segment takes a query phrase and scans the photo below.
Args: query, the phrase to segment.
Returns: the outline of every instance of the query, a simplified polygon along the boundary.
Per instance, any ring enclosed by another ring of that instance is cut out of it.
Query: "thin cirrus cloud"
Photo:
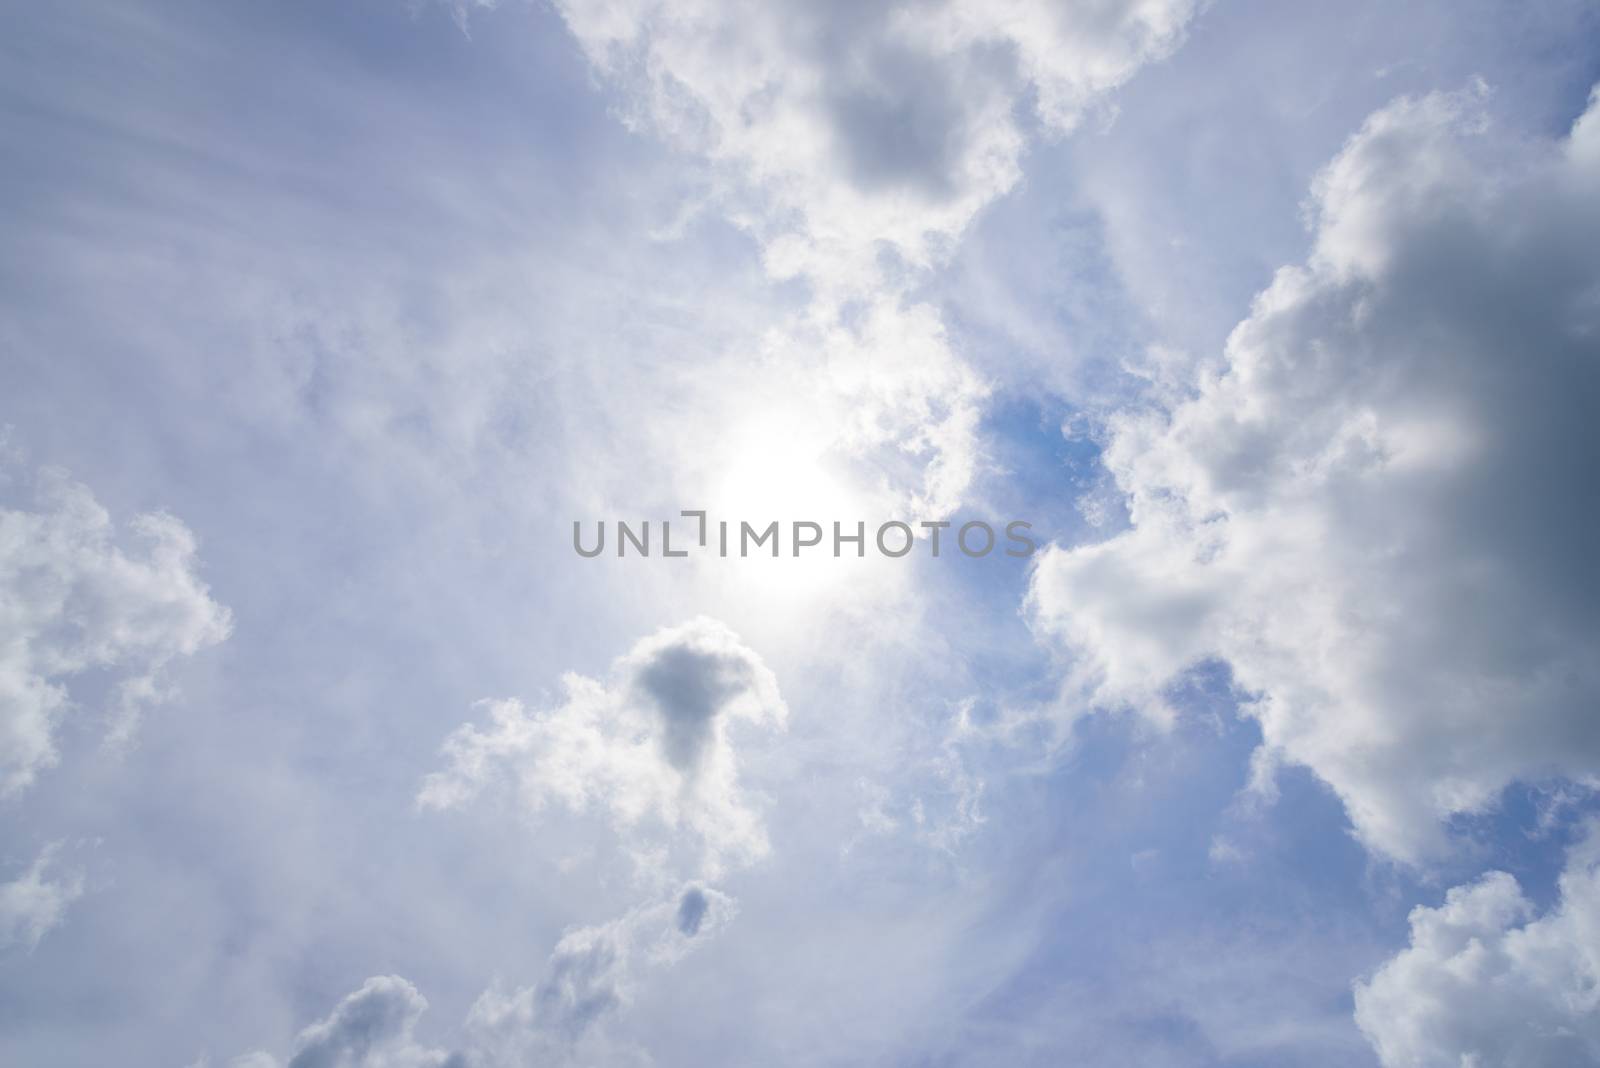
[[[1600,375],[1593,348],[1600,333],[1600,269],[1591,252],[1600,236],[1600,108],[1592,103],[1564,142],[1529,143],[1488,123],[1478,87],[1399,100],[1370,116],[1313,187],[1314,247],[1305,265],[1281,269],[1228,341],[1225,369],[1202,377],[1179,403],[1112,415],[1104,458],[1129,506],[1130,528],[1106,541],[1047,553],[1035,573],[1029,599],[1037,630],[1070,652],[1070,699],[1171,718],[1166,687],[1206,660],[1225,661],[1263,735],[1255,785],[1268,790],[1275,765],[1304,764],[1336,790],[1363,842],[1381,854],[1412,862],[1440,856],[1449,817],[1485,811],[1509,783],[1558,775],[1589,783],[1600,760],[1600,736],[1589,713],[1600,693],[1598,587],[1587,534],[1596,519],[1588,485],[1600,459],[1591,428]]]

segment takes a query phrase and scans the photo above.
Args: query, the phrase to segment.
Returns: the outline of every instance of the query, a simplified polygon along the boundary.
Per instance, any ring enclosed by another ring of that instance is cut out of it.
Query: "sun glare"
[[[735,435],[709,505],[711,516],[710,545],[718,545],[720,521],[728,524],[728,558],[739,558],[732,572],[738,582],[766,593],[804,599],[836,593],[842,581],[859,579],[864,569],[874,566],[873,556],[859,560],[852,545],[834,559],[832,539],[835,521],[851,533],[863,520],[871,532],[878,520],[871,493],[852,482],[852,472],[817,443],[823,439],[790,422],[771,422]],[[769,547],[754,549],[742,557],[739,540],[742,522],[763,531],[772,522],[780,524],[779,551],[775,559]],[[793,532],[795,522],[816,523],[823,531],[820,544],[803,548],[795,556]]]

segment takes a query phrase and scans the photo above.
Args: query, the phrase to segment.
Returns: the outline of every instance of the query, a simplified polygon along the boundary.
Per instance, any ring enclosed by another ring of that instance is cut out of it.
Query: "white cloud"
[[[450,767],[427,777],[418,799],[425,807],[446,808],[467,802],[493,780],[508,779],[527,808],[535,814],[554,804],[577,813],[593,809],[606,813],[647,864],[657,865],[689,837],[694,848],[684,862],[697,874],[714,878],[730,865],[748,863],[769,852],[765,824],[755,801],[741,788],[730,726],[741,721],[771,729],[783,729],[788,713],[771,670],[722,623],[702,617],[644,638],[614,664],[606,682],[570,673],[561,680],[565,696],[555,708],[531,711],[516,699],[485,702],[492,720],[485,729],[469,724],[458,729],[444,744]]]
[[[169,661],[224,640],[230,629],[229,611],[212,600],[196,572],[195,538],[178,519],[163,513],[140,514],[130,524],[135,546],[119,546],[111,518],[87,488],[52,470],[38,477],[33,510],[0,508],[0,796],[18,793],[58,759],[54,730],[74,707],[64,680],[95,670],[115,679],[112,738],[124,737],[133,729],[142,708],[165,698],[160,672]]]
[[[605,1044],[602,1036],[592,1034],[600,1021],[630,1001],[640,967],[669,966],[716,933],[731,919],[736,905],[728,896],[707,887],[690,884],[669,900],[638,908],[611,922],[571,931],[561,939],[551,956],[544,979],[538,985],[506,991],[495,985],[477,999],[466,1024],[477,1059],[491,1065],[595,1063],[597,1044]],[[606,1064],[638,1056],[636,1051],[607,1047]]]
[[[52,843],[44,848],[25,872],[18,878],[0,885],[0,951],[21,945],[32,951],[47,933],[62,922],[68,906],[82,895],[84,887],[82,873],[64,873],[51,876],[60,847],[60,843]]]
[[[1025,101],[1032,99],[1047,129],[1071,129],[1088,109],[1143,65],[1175,48],[1196,6],[1193,0],[1150,0],[1069,5],[1023,0],[995,3],[740,4],[717,0],[667,4],[649,0],[564,0],[557,6],[594,67],[621,95],[626,120],[707,163],[705,199],[755,238],[771,276],[804,279],[813,294],[810,306],[774,331],[766,352],[801,370],[807,388],[787,402],[803,413],[823,406],[837,432],[827,447],[872,463],[893,510],[935,517],[955,511],[982,459],[977,417],[989,388],[949,345],[937,309],[907,296],[915,282],[940,263],[980,211],[1017,184],[1027,140]]]
[[[1593,837],[1575,850],[1560,881],[1560,901],[1541,917],[1510,874],[1492,871],[1473,884],[1451,889],[1441,907],[1412,910],[1410,944],[1355,988],[1356,1020],[1375,1046],[1385,1068],[1555,1068],[1600,1062],[1600,842]]]
[[[1600,752],[1592,711],[1600,688],[1600,579],[1593,558],[1594,397],[1600,396],[1600,194],[1600,109],[1592,104],[1566,143],[1527,143],[1486,124],[1478,88],[1399,101],[1374,114],[1315,182],[1315,248],[1304,266],[1282,269],[1229,339],[1223,371],[1203,374],[1191,398],[1170,407],[1113,416],[1104,458],[1128,504],[1131,528],[1104,542],[1043,555],[1030,594],[1036,625],[1071,652],[1070,698],[1084,704],[1136,707],[1160,720],[1171,716],[1162,691],[1187,669],[1211,658],[1226,660],[1264,734],[1258,786],[1282,760],[1307,765],[1338,792],[1365,843],[1396,858],[1419,859],[1443,845],[1443,819],[1487,808],[1510,781],[1554,775],[1591,780]]]
[[[544,978],[535,985],[507,990],[497,981],[473,1003],[464,1025],[465,1050],[454,1052],[428,1047],[415,1039],[415,1027],[429,1004],[410,981],[395,975],[373,977],[343,999],[325,1019],[302,1030],[285,1068],[511,1068],[531,1064],[546,1066],[651,1062],[642,1051],[610,1040],[598,1029],[602,1021],[631,1000],[641,969],[670,966],[720,931],[731,919],[737,906],[729,896],[702,885],[686,884],[667,899],[633,909],[613,921],[568,931],[549,957]],[[269,1053],[258,1051],[230,1060],[230,1068],[274,1068],[279,1062]]]
[[[672,964],[724,927],[736,909],[732,897],[698,882],[679,883],[680,868],[697,878],[712,878],[770,853],[763,813],[738,782],[738,762],[730,730],[735,722],[781,731],[789,716],[773,673],[725,624],[701,617],[644,638],[614,662],[605,681],[568,673],[562,681],[564,698],[555,708],[531,712],[517,700],[485,702],[492,716],[488,729],[465,724],[445,742],[450,767],[427,777],[418,798],[423,807],[449,808],[463,804],[497,781],[507,781],[530,814],[555,806],[574,812],[601,811],[616,827],[640,872],[657,885],[675,885],[671,895],[634,908],[615,920],[570,931],[557,944],[540,983],[510,990],[497,982],[476,1001],[466,1023],[474,1065],[621,1063],[637,1058],[638,1051],[612,1042],[596,1025],[631,999],[640,968]]]
[[[468,1063],[463,1056],[425,1047],[416,1041],[412,1032],[429,1003],[407,979],[391,975],[371,977],[357,990],[346,996],[324,1020],[306,1027],[297,1038],[286,1068],[466,1068]],[[277,1061],[269,1054],[258,1051],[230,1060],[230,1068],[275,1068]]]
[[[670,4],[646,0],[567,1],[558,5],[594,67],[625,92],[632,120],[712,162],[730,212],[762,241],[771,269],[780,276],[801,275],[848,298],[881,282],[880,252],[885,245],[914,267],[933,264],[982,207],[1016,183],[1027,138],[1020,115],[1027,95],[1036,94],[1039,115],[1056,130],[1070,129],[1095,100],[1177,45],[1196,5],[1190,0],[1064,5],[1031,0],[996,3],[740,4],[717,0]]]
[[[278,1062],[268,1053],[257,1051],[231,1059],[228,1063],[228,1068],[277,1068]],[[207,1068],[209,1062],[203,1059],[197,1064],[196,1068]]]
[[[790,368],[785,379],[797,386],[778,407],[793,406],[807,412],[810,431],[831,454],[845,458],[862,490],[879,496],[878,513],[921,518],[947,516],[958,508],[983,459],[978,439],[982,405],[990,386],[952,351],[940,314],[929,304],[905,304],[896,297],[879,295],[863,302],[847,323],[827,316],[800,319],[768,332],[762,354],[765,361]],[[771,423],[773,411],[763,412],[762,423]]]

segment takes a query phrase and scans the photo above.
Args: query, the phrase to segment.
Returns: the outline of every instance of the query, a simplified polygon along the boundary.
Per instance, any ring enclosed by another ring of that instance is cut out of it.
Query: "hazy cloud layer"
[[[197,572],[196,540],[180,520],[162,513],[138,515],[128,524],[132,536],[120,539],[109,514],[86,488],[57,471],[43,471],[36,480],[31,508],[0,507],[0,766],[0,796],[16,795],[59,759],[54,736],[59,723],[77,709],[65,683],[93,670],[116,680],[104,699],[112,737],[127,736],[143,708],[164,699],[161,671],[171,659],[192,654],[227,637],[231,623],[228,610],[212,600]]]
[[[1594,836],[1574,850],[1559,883],[1560,900],[1541,916],[1511,875],[1497,871],[1451,890],[1438,908],[1419,907],[1410,914],[1410,945],[1382,966],[1368,982],[1356,984],[1356,1019],[1375,1045],[1385,1068],[1456,1068],[1501,1065],[1523,1068],[1555,1068],[1600,1062],[1600,843]]]
[[[1444,818],[1486,809],[1510,781],[1557,774],[1589,781],[1600,761],[1593,709],[1600,694],[1600,573],[1592,566],[1593,472],[1600,466],[1593,407],[1600,390],[1600,192],[1600,109],[1592,105],[1564,143],[1529,142],[1488,125],[1478,88],[1397,101],[1373,115],[1320,176],[1313,191],[1314,248],[1305,265],[1282,269],[1229,340],[1224,370],[1203,376],[1179,404],[1113,415],[1104,459],[1126,499],[1131,527],[1106,542],[1051,552],[1039,562],[1030,597],[1037,626],[1071,651],[1070,700],[1138,708],[1159,719],[1171,718],[1165,688],[1206,659],[1226,660],[1266,739],[1257,756],[1258,786],[1268,786],[1275,762],[1306,764],[1339,793],[1363,841],[1388,855],[1415,860],[1440,846]]]

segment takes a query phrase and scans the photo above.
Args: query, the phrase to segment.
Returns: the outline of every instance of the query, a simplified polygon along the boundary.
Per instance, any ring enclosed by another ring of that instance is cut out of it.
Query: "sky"
[[[0,1062],[193,1068],[472,1068],[721,1065],[1559,1068],[1600,1063],[1600,486],[1600,9],[1583,0],[1287,3],[1276,0],[413,0],[67,3],[0,10]],[[778,549],[738,550],[740,526],[778,522]],[[619,556],[619,522],[654,539]]]

